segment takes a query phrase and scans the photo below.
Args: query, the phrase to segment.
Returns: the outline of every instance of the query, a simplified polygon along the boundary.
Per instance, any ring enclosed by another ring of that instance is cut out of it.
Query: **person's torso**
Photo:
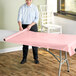
[[[23,24],[27,23],[25,24],[30,24],[34,21],[35,17],[35,7],[32,3],[30,6],[27,6],[25,3],[22,7],[22,22]]]

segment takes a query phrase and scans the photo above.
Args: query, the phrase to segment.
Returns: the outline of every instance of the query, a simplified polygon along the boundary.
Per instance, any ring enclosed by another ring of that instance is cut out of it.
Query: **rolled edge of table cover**
[[[61,34],[48,33],[38,32],[29,31],[26,29],[22,30],[24,31],[20,31],[16,33],[11,35],[4,39],[4,41],[14,43],[25,45],[35,46],[39,47],[48,48],[60,50],[64,51],[69,52],[70,57],[71,56],[75,54],[76,52],[75,53],[76,43],[76,35]]]

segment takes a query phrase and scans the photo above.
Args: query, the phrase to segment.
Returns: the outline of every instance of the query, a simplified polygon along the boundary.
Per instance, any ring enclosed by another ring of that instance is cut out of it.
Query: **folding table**
[[[76,53],[75,51],[76,43],[76,35],[62,34],[47,33],[39,32],[28,31],[27,29],[22,30],[24,31],[20,31],[5,38],[4,41],[11,42],[11,43],[15,43],[25,45],[35,46],[44,48],[48,48],[60,50],[60,54],[59,59],[54,55],[56,54],[54,54],[48,50],[47,51],[54,56],[59,63],[59,71],[58,76],[60,76],[61,69],[62,63],[63,65],[65,61],[67,64],[67,70],[69,73],[69,65],[67,57],[67,51],[71,57],[73,55]],[[62,57],[62,51],[65,51],[65,59],[63,58]],[[64,60],[63,62],[61,61]]]

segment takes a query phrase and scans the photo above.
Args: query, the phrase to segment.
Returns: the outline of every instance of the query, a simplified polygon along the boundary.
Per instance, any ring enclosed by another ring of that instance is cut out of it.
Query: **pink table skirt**
[[[75,54],[76,42],[76,35],[70,35],[64,34],[60,34],[46,33],[39,32],[27,31],[27,29],[22,30],[24,31],[20,31],[12,35],[11,35],[4,39],[4,40],[8,42],[20,44],[24,45],[28,45],[40,47],[47,48],[55,49],[64,51],[69,52],[70,57],[71,56]]]

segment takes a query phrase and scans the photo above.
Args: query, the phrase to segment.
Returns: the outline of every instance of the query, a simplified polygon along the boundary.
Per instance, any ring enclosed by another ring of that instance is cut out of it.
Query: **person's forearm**
[[[22,31],[23,29],[22,24],[19,20],[18,25],[19,23],[19,30]]]
[[[30,24],[31,27],[37,23],[33,22]]]
[[[33,22],[27,26],[27,29],[30,30],[32,26],[36,24],[37,23]]]
[[[19,20],[18,25],[19,23],[19,27],[22,27],[22,24]]]

